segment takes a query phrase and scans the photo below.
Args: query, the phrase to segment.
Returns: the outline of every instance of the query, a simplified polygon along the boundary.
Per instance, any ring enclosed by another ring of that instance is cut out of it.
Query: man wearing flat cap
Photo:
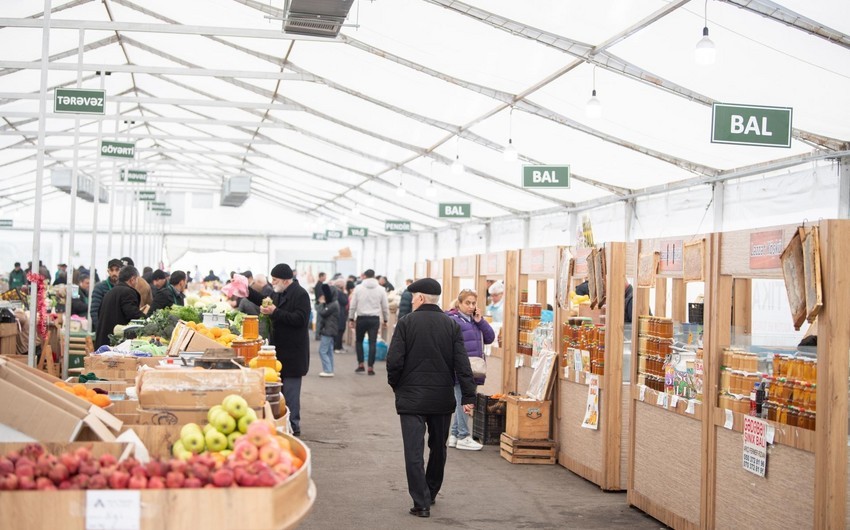
[[[415,503],[408,513],[420,517],[430,517],[430,510],[442,485],[447,452],[446,444],[450,427],[451,417],[456,405],[454,393],[455,375],[460,383],[464,412],[468,414],[472,412],[476,388],[459,325],[445,315],[438,305],[441,292],[440,284],[431,278],[414,281],[408,288],[412,295],[413,312],[397,323],[388,352],[387,361],[388,382],[395,394],[396,409],[400,418],[409,493]],[[424,455],[426,428],[428,436],[429,459],[425,468]]]
[[[290,411],[290,420],[294,434],[299,437],[301,433],[300,414],[300,398],[302,377],[307,374],[309,367],[309,319],[312,308],[309,295],[303,287],[295,281],[293,272],[289,265],[282,263],[275,266],[271,272],[271,285],[274,291],[271,297],[272,305],[263,304],[264,296],[253,288],[248,287],[248,299],[260,308],[261,313],[269,316],[271,323],[271,335],[270,342],[275,345],[277,359],[282,363],[281,375],[283,386],[283,394]]]

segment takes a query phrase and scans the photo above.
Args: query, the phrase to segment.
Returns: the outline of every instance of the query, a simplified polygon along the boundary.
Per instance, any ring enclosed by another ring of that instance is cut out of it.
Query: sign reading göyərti
[[[114,141],[102,140],[101,145],[101,155],[106,157],[121,158],[134,158],[134,143],[129,143]]]

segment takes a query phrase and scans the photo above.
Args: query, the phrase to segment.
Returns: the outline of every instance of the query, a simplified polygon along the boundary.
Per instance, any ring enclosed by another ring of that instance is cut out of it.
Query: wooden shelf
[[[688,400],[683,398],[679,398],[676,407],[665,407],[658,404],[658,396],[664,394],[646,387],[643,401],[640,398],[641,385],[633,385],[631,390],[632,400],[641,401],[645,403],[694,420],[701,421],[703,417],[703,404],[699,402],[694,403],[694,413],[692,414],[686,412]],[[668,396],[668,403],[672,401],[672,396]]]
[[[763,420],[775,428],[774,444],[783,445],[808,452],[814,452],[815,442],[815,431],[778,423],[770,420]],[[742,433],[745,414],[729,411],[733,416],[733,426],[730,430]],[[726,421],[726,409],[715,408],[713,418],[715,426],[723,428]]]

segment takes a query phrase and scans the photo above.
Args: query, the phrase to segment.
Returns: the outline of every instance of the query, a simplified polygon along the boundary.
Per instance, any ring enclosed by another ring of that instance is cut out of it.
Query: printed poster
[[[596,430],[598,430],[599,408],[599,396],[598,375],[594,374],[587,377],[588,385],[588,391],[587,406],[584,418],[581,427]]]
[[[764,478],[766,469],[766,439],[767,421],[750,416],[744,416],[744,424],[743,469]]]

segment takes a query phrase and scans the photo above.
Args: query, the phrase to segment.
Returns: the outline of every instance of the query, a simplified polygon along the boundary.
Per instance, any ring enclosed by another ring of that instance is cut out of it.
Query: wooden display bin
[[[16,349],[18,329],[18,323],[2,323],[0,326],[0,355],[12,355],[16,353]]]
[[[519,396],[505,396],[506,404],[506,422],[505,433],[511,437],[522,440],[546,440],[550,438],[550,426],[551,420],[550,401],[540,401],[524,399]]]

